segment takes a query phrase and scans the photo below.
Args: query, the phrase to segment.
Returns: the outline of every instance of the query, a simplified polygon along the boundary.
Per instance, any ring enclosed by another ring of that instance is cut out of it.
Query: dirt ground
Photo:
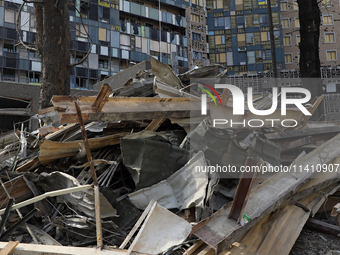
[[[340,255],[340,237],[333,236],[309,230],[304,227],[300,235],[289,254],[292,255]],[[334,225],[338,225],[336,218],[330,216],[329,212],[327,216],[325,213],[321,213],[314,216],[314,218]]]

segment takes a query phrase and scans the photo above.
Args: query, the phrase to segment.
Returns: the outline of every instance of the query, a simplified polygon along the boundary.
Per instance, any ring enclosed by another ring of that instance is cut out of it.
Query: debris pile
[[[228,120],[233,114],[232,96],[228,88],[218,92],[221,105],[208,102],[209,116],[201,115],[201,95],[204,91],[199,84],[191,83],[191,79],[222,78],[226,75],[226,69],[220,65],[194,69],[177,76],[169,67],[151,58],[152,70],[143,70],[116,89],[104,84],[96,97],[54,96],[51,101],[52,107],[41,110],[37,116],[42,125],[31,133],[23,127],[0,135],[0,242],[1,252],[20,254],[251,254],[289,254],[304,225],[325,203],[328,197],[337,193],[340,187],[338,169],[340,162],[340,123],[310,122],[310,117],[293,108],[288,108],[286,119],[296,120],[297,127],[285,127],[278,122],[275,126],[264,126],[260,128],[235,128],[215,127],[210,119],[222,114]],[[270,108],[272,95],[267,92],[253,100],[257,110]],[[319,96],[307,107],[312,114],[323,99]],[[252,115],[245,105],[245,116],[237,116],[237,121],[251,119]],[[340,204],[334,203],[333,215],[339,219]],[[272,118],[280,119],[276,110]],[[257,171],[241,171],[241,169],[257,169]]]

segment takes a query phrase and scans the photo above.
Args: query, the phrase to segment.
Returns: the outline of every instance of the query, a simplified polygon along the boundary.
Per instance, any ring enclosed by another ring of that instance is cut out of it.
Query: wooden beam
[[[340,235],[340,227],[335,225],[334,225],[324,222],[315,219],[309,218],[305,226],[306,228],[322,233],[339,237]]]
[[[101,88],[97,96],[95,101],[92,105],[92,107],[94,107],[97,112],[100,112],[104,106],[109,97],[110,93],[112,92],[112,88],[107,84],[104,84]]]
[[[83,142],[82,140],[78,140],[70,142],[57,142],[46,140],[40,145],[40,150],[39,161],[43,164],[47,164],[57,159],[65,157],[74,156],[78,154],[80,149],[82,146]],[[123,133],[119,134],[116,134],[108,136],[97,138],[88,139],[89,143],[90,149],[93,150],[99,149],[104,147],[119,144],[122,137],[127,135],[131,133]]]
[[[84,122],[89,121],[139,120],[148,119],[179,118],[186,118],[192,116],[196,113],[199,117],[201,110],[201,103],[199,99],[181,98],[165,98],[123,97],[109,97],[101,112],[97,112],[92,106],[96,99],[96,97],[79,97],[78,100]],[[68,96],[53,96],[51,101],[61,118],[60,123],[73,123],[78,121],[78,118],[72,97]]]
[[[268,215],[253,227],[250,230],[239,242],[235,242],[228,250],[223,251],[220,255],[239,255],[252,254],[271,255],[275,254],[284,255],[288,255],[295,242],[309,217],[310,217],[311,211],[315,213],[325,200],[328,195],[334,193],[340,185],[335,184],[322,190],[322,193],[313,193],[299,201],[299,203],[304,204],[310,211],[306,212],[297,206],[291,205],[286,206]]]
[[[256,176],[256,172],[255,171],[251,171],[249,172],[244,172],[242,173],[240,178],[232,205],[229,213],[228,218],[234,219],[238,224],[243,216],[244,215],[242,215],[248,199],[251,190]],[[245,166],[259,166],[259,162],[256,160],[252,158],[247,158],[246,163],[245,161]]]
[[[94,185],[94,190],[95,210],[96,226],[97,244],[98,248],[103,246],[102,231],[100,210],[99,187],[96,172],[92,158],[91,152],[82,116],[82,114],[77,101],[74,102],[76,109],[83,139],[83,143],[85,147],[88,160]],[[107,93],[111,91],[111,88],[106,84],[107,86],[104,84],[94,104],[96,108],[100,109],[104,104],[108,96]]]
[[[0,255],[7,255],[11,254],[18,245],[19,243],[19,241],[13,242],[15,241],[9,241],[6,246],[2,249],[1,248]]]
[[[13,252],[18,255],[56,255],[54,254],[63,255],[80,255],[78,254],[85,255],[125,255],[127,250],[120,250],[112,248],[108,249],[86,248],[82,247],[64,246],[45,245],[29,244],[20,243]],[[0,249],[4,249],[8,242],[0,242]]]

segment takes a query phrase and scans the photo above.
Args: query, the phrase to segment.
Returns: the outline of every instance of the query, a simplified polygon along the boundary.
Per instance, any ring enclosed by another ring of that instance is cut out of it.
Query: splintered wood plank
[[[99,92],[95,101],[92,106],[96,109],[97,112],[100,112],[108,99],[111,92],[112,92],[112,89],[108,84],[104,84],[101,88]]]
[[[13,252],[16,247],[19,243],[19,241],[9,241],[7,245],[0,251],[0,255],[7,255]]]
[[[325,199],[325,194],[314,193],[299,201],[299,202],[311,210],[311,212],[306,212],[302,209],[294,205],[287,206],[269,215],[264,218],[252,228],[250,230],[239,242],[235,242],[229,249],[222,252],[221,255],[252,255],[254,254],[269,255],[275,254],[280,255],[288,255],[303,227],[313,211],[317,211]],[[335,192],[340,185],[335,184],[322,190],[326,194],[331,194]]]
[[[61,246],[47,245],[31,244],[27,244],[21,243],[15,248],[14,253],[18,255],[42,255],[42,254],[46,255],[50,254],[51,255],[80,255],[78,254],[85,255],[125,255],[127,250],[113,249],[113,247],[109,247],[106,249],[88,248],[83,247]],[[3,249],[7,244],[6,242],[0,242],[0,249]]]
[[[84,140],[80,140],[68,142],[54,142],[49,140],[45,140],[40,147],[40,153],[39,160],[42,164],[46,164],[60,158],[72,156],[76,155],[82,147],[83,141]],[[118,134],[97,138],[88,139],[90,149],[93,150],[99,149],[104,147],[109,146],[115,145],[120,143],[120,139],[131,133],[121,133],[123,134]]]
[[[252,219],[243,226],[228,218],[230,209],[230,205],[225,206],[210,217],[198,223],[193,229],[193,234],[215,249],[217,254],[230,246],[267,215],[279,208],[282,203],[297,192],[297,191],[312,179],[316,174],[314,171],[304,171],[288,172],[289,173],[280,172],[259,185],[252,190],[245,208],[244,213]],[[311,167],[320,164],[331,164],[335,158],[339,157],[340,153],[340,134],[335,137],[300,159],[295,164],[303,169],[307,166]]]
[[[80,108],[84,121],[129,120],[155,119],[174,118],[184,118],[192,116],[195,113],[200,114],[200,110],[201,104],[200,100],[187,98],[154,98],[132,97],[124,98],[126,97],[119,97],[109,98],[99,113],[92,107],[97,97],[79,97],[78,99]],[[59,114],[61,119],[60,123],[73,123],[78,121],[78,118],[72,97],[66,96],[53,96],[51,101],[56,110]]]

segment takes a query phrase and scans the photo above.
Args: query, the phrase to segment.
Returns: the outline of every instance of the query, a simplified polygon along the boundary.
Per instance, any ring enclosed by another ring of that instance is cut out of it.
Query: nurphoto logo
[[[283,87],[280,94],[278,94],[278,87],[272,87],[272,104],[270,109],[256,109],[253,104],[253,91],[252,87],[247,87],[247,102],[248,110],[253,114],[257,116],[266,116],[271,115],[278,109],[278,96],[281,96],[280,100],[281,104],[280,113],[281,116],[286,116],[287,112],[287,105],[294,105],[305,115],[312,115],[303,104],[307,103],[311,98],[311,92],[304,88]],[[210,96],[216,106],[218,105],[214,96],[208,89],[210,89],[215,95],[219,101],[219,105],[223,106],[222,101],[216,90],[217,89],[229,89],[233,97],[232,105],[233,113],[236,116],[245,115],[245,97],[241,89],[234,85],[224,84],[215,84],[214,87],[204,83],[200,83],[204,88],[199,88],[206,93],[201,94],[201,115],[207,115],[207,95]],[[261,124],[255,126],[250,124],[255,122],[264,123],[264,121],[271,121],[274,128],[274,121],[281,121],[281,125],[285,127],[293,127],[298,124],[296,120],[288,119],[264,119],[266,120],[258,119],[248,120],[248,127],[261,127]],[[213,125],[214,127],[219,124],[226,124],[229,122],[232,126],[233,120],[219,119],[213,118]],[[288,93],[301,94],[305,96],[301,98],[288,98]],[[234,124],[244,124],[245,128],[245,120],[242,122],[234,122]],[[296,124],[285,125],[286,121],[290,123],[294,122]]]

